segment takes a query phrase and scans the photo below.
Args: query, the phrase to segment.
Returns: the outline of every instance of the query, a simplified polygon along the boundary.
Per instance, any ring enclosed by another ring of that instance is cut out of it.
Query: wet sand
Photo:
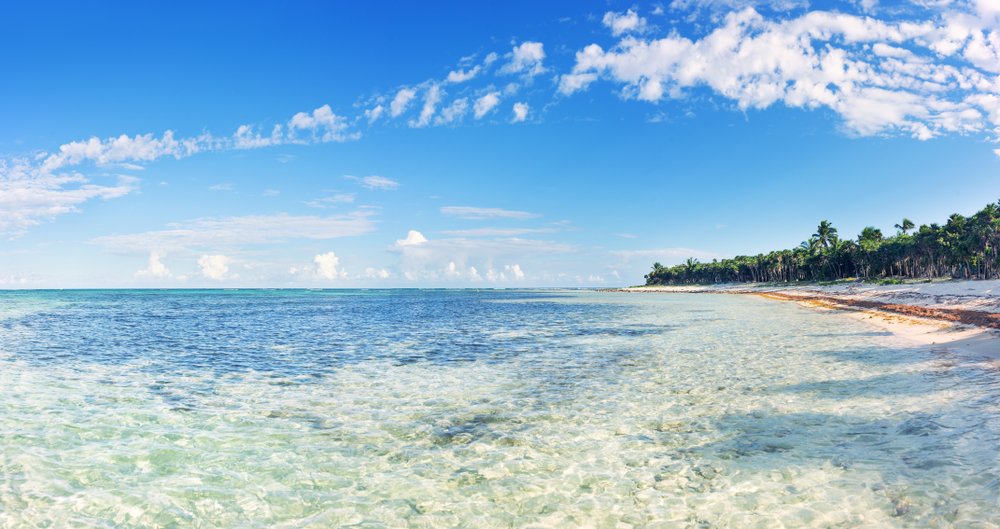
[[[819,285],[730,284],[715,285],[631,287],[614,291],[641,293],[696,293],[753,295],[775,300],[796,302],[815,309],[837,311],[864,321],[892,333],[900,339],[911,344],[933,346],[942,350],[983,356],[1000,361],[1000,281],[938,281],[891,285],[875,285],[859,283],[844,283],[823,286]]]

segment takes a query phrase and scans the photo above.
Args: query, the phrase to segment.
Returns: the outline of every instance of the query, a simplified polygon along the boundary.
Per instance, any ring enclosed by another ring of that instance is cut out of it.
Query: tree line
[[[886,237],[878,227],[865,227],[855,239],[842,239],[836,228],[827,220],[821,221],[813,235],[796,248],[774,251],[764,254],[703,262],[690,257],[684,264],[668,267],[654,262],[652,271],[645,276],[647,285],[720,283],[727,282],[776,282],[821,281],[851,278],[875,279],[908,278],[947,278],[1000,279],[1000,202],[990,204],[971,216],[951,215],[946,223],[916,226],[907,218],[894,226],[896,233]]]

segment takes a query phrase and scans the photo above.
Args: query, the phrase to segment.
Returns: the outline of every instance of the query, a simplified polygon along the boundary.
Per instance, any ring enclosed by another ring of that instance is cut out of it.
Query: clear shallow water
[[[928,351],[900,348],[862,323],[769,300],[731,296],[544,292],[397,291],[80,291],[0,293],[0,527],[680,527],[997,527],[1000,510],[1000,374],[982,365]]]

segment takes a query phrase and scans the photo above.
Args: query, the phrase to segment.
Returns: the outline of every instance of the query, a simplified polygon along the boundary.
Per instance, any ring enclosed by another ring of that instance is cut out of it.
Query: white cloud
[[[485,239],[452,238],[429,240],[417,231],[410,231],[405,239],[398,240],[391,250],[400,255],[399,269],[403,278],[411,281],[450,282],[472,282],[483,281],[498,282],[521,281],[527,278],[521,264],[527,261],[542,259],[547,260],[556,255],[576,252],[575,248],[570,245],[548,241],[515,238]]]
[[[29,163],[18,159],[10,163],[0,159],[0,237],[14,238],[23,235],[28,228],[61,215],[80,211],[81,204],[93,200],[107,200],[124,196],[135,190],[137,179],[126,176],[118,176],[115,184],[99,184],[90,179],[78,174],[66,175],[40,174],[33,172]]]
[[[373,267],[368,267],[365,271],[365,277],[369,279],[387,279],[391,276],[391,272],[384,268],[377,269]]]
[[[270,136],[264,136],[257,132],[253,126],[244,124],[239,126],[233,135],[231,141],[231,148],[239,150],[243,150],[263,148],[282,144],[284,141],[282,125],[275,125],[272,129]],[[223,144],[221,140],[216,144],[219,149],[223,148]]]
[[[628,33],[645,33],[649,28],[646,19],[638,16],[637,12],[633,9],[629,9],[624,13],[606,12],[602,20],[603,24],[611,30],[612,35],[619,36]]]
[[[540,217],[542,215],[523,211],[511,210],[507,210],[499,208],[486,208],[466,206],[447,206],[440,209],[442,214],[470,220],[482,220],[502,218],[513,219],[527,219]]]
[[[101,140],[95,137],[82,141],[74,141],[60,146],[57,153],[45,156],[39,169],[42,174],[48,174],[60,169],[89,161],[102,165],[150,161],[166,156],[179,158],[215,148],[215,139],[207,134],[196,137],[176,139],[173,131],[168,130],[159,137],[154,137],[151,133],[132,136],[125,135]]]
[[[545,71],[543,64],[545,55],[543,43],[537,42],[527,41],[515,47],[509,55],[511,61],[504,65],[500,70],[501,73],[510,74],[522,74],[531,77],[541,74]]]
[[[453,236],[462,237],[512,237],[530,234],[551,233],[556,230],[549,228],[476,228],[474,229],[452,230],[447,230],[441,233]]]
[[[375,122],[381,118],[385,112],[385,107],[380,104],[374,107],[364,110],[364,115],[370,125]]]
[[[409,122],[412,127],[423,127],[429,124],[436,111],[438,105],[442,98],[442,92],[439,85],[434,84],[425,92],[424,103],[418,118]]]
[[[93,239],[94,242],[115,251],[125,252],[150,251],[191,251],[213,247],[235,247],[243,245],[276,243],[294,239],[324,240],[365,234],[375,230],[370,211],[361,210],[348,214],[324,217],[316,216],[294,216],[286,214],[259,215],[219,218],[206,218],[171,224],[168,229],[130,234],[104,236]]]
[[[395,246],[398,248],[416,246],[422,245],[428,241],[424,235],[420,232],[415,230],[409,230],[405,239],[397,240]]]
[[[32,280],[28,277],[23,276],[7,275],[0,275],[0,286],[20,286],[29,284]]]
[[[481,65],[477,65],[469,70],[457,70],[449,72],[447,79],[448,82],[457,84],[466,82],[475,78],[479,73],[481,69]]]
[[[358,177],[348,175],[344,178],[359,182],[362,186],[368,189],[389,191],[399,189],[400,184],[396,181],[386,177],[374,175],[362,177]]]
[[[528,104],[523,102],[517,102],[512,106],[513,114],[512,123],[517,123],[525,121],[527,118],[530,108]]]
[[[623,96],[651,102],[685,96],[686,91],[703,86],[734,101],[740,109],[764,109],[776,103],[809,109],[827,107],[840,114],[848,131],[862,135],[901,132],[922,140],[946,133],[1000,131],[1000,81],[962,62],[961,58],[987,71],[1000,71],[1000,34],[980,29],[969,31],[970,18],[945,15],[940,23],[887,22],[853,15],[816,11],[788,19],[769,20],[750,7],[727,15],[722,24],[700,39],[692,40],[676,34],[658,39],[624,38],[608,51],[593,43],[577,53],[574,69],[560,78],[559,90],[565,94],[575,93],[603,77],[623,86]]]
[[[302,143],[307,141],[316,142],[344,141],[354,136],[347,134],[348,123],[345,118],[334,113],[329,105],[323,105],[310,113],[300,112],[294,115],[288,124],[288,137],[290,143]],[[308,140],[302,138],[298,133],[300,131],[308,132]]]
[[[810,0],[671,0],[667,8],[677,16],[683,16],[687,22],[699,22],[705,19],[716,22],[730,12],[737,11],[750,7],[758,9],[765,9],[778,12],[790,12],[800,9],[809,8]],[[946,3],[953,0],[914,0],[914,4],[939,2]],[[665,14],[664,10],[659,7],[653,10],[652,14],[657,15]]]
[[[29,227],[63,214],[78,211],[78,205],[91,200],[116,198],[132,192],[137,179],[120,174],[117,186],[93,184],[91,178],[75,173],[69,173],[70,168],[88,163],[103,167],[118,167],[130,170],[142,170],[142,164],[165,157],[182,158],[203,152],[260,148],[285,144],[305,144],[358,139],[359,133],[348,131],[349,125],[345,118],[334,113],[328,104],[309,112],[297,112],[285,125],[275,124],[268,135],[262,135],[251,125],[240,125],[231,136],[214,136],[207,132],[195,136],[179,137],[170,129],[158,137],[150,133],[131,136],[124,134],[102,140],[96,137],[60,145],[55,153],[41,153],[31,158],[0,159],[0,233],[15,236],[22,234]],[[227,183],[210,188],[214,190],[226,190]]]
[[[511,265],[505,265],[504,269],[509,276],[513,279],[519,281],[524,279],[525,275],[521,268],[519,264],[515,264]]]
[[[332,206],[330,205],[353,203],[355,199],[355,195],[352,193],[342,193],[304,202],[307,206],[315,208],[324,208]]]
[[[839,116],[847,133],[861,135],[905,134],[923,140],[946,134],[984,134],[1000,140],[1000,7],[996,0],[920,1],[911,8],[894,9],[865,0],[844,4],[874,7],[868,16],[808,10],[805,0],[672,0],[670,18],[682,21],[657,38],[650,35],[653,29],[634,8],[621,13],[607,12],[601,20],[618,38],[579,49],[572,70],[558,77],[558,92],[567,95],[586,89],[601,80],[610,82],[623,98],[654,102],[709,94],[742,110],[767,108],[776,104],[805,109],[829,109]],[[514,44],[502,59],[493,52],[477,65],[468,57],[444,79],[433,78],[381,95],[360,106],[355,116],[340,116],[327,103],[276,123],[246,124],[221,134],[133,133],[69,141],[47,153],[0,161],[0,234],[15,237],[34,225],[82,208],[87,202],[124,196],[135,189],[135,180],[123,178],[111,184],[101,176],[79,174],[78,165],[139,171],[145,164],[164,157],[181,158],[206,152],[359,139],[355,124],[402,116],[423,95],[423,106],[410,122],[415,126],[457,123],[471,112],[478,120],[495,110],[502,100],[515,101],[533,76],[546,72],[544,44],[528,41]],[[511,122],[525,121],[531,112],[526,97],[541,92],[535,90],[513,106]],[[447,86],[459,92],[453,101],[444,93]]]
[[[234,190],[234,185],[231,183],[221,183],[213,185],[208,188],[211,191],[230,191]]]
[[[477,100],[474,105],[474,115],[476,119],[480,119],[496,107],[500,101],[500,92],[494,91],[484,95]]]
[[[405,112],[410,103],[416,97],[416,90],[409,88],[403,88],[398,91],[390,104],[390,115],[393,117],[397,117]]]
[[[202,255],[197,262],[202,275],[208,279],[219,280],[223,280],[238,277],[235,275],[229,276],[229,266],[231,259],[224,255],[218,254],[216,255]]]
[[[156,252],[150,252],[148,260],[148,265],[145,269],[137,271],[135,275],[138,277],[163,278],[169,277],[172,275],[169,269],[162,263],[160,254]]]
[[[316,255],[313,260],[316,266],[316,272],[317,276],[323,279],[332,279],[343,278],[347,276],[345,271],[338,269],[340,262],[339,257],[333,252],[327,252],[327,253]]]
[[[451,123],[459,120],[468,112],[469,102],[467,98],[459,98],[443,109],[438,117],[436,118],[435,123],[439,125]]]

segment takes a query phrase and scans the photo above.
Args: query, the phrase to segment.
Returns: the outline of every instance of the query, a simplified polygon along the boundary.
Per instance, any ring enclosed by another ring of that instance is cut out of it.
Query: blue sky
[[[145,287],[609,286],[640,283],[650,264],[756,253],[795,245],[809,236],[820,219],[831,220],[847,236],[870,224],[889,232],[904,215],[919,223],[941,222],[952,212],[970,213],[1000,198],[1000,2],[774,2],[677,0],[666,3],[569,2],[301,3],[60,4],[40,2],[7,8],[0,45],[4,76],[0,96],[0,288]]]

